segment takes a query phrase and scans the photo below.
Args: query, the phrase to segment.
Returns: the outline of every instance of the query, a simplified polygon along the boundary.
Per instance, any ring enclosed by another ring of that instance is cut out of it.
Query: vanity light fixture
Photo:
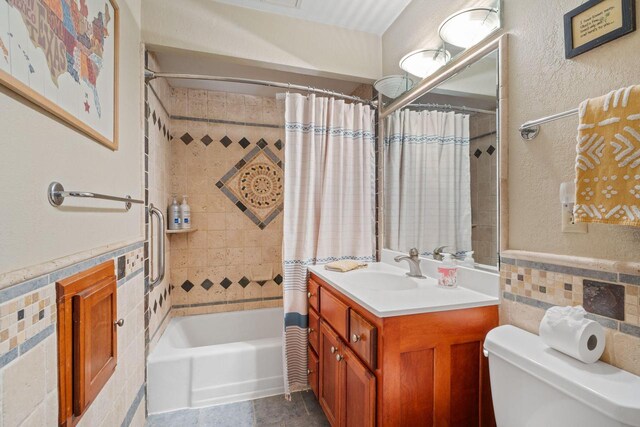
[[[407,54],[400,60],[399,64],[400,68],[409,73],[420,78],[424,78],[432,74],[437,70],[448,63],[451,58],[450,52],[442,48],[440,49],[422,49],[413,51]]]
[[[410,89],[412,89],[415,83],[414,80],[407,76],[399,75],[390,75],[381,78],[374,83],[374,88],[380,93],[389,98],[394,99]]]
[[[491,8],[472,8],[459,11],[445,19],[439,27],[439,37],[446,43],[462,48],[469,48],[485,38],[500,26],[500,19],[498,10]]]

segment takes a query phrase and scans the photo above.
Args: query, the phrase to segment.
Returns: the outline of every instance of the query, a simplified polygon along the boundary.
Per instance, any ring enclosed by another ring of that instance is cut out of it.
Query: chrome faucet
[[[449,246],[441,246],[439,247],[434,249],[432,255],[434,260],[441,261],[443,260],[443,257],[444,249],[448,247]]]
[[[407,276],[417,278],[425,278],[421,271],[420,265],[419,252],[417,248],[411,248],[408,256],[404,255],[397,256],[393,259],[397,262],[400,262],[406,260],[409,264],[410,271],[407,273]]]

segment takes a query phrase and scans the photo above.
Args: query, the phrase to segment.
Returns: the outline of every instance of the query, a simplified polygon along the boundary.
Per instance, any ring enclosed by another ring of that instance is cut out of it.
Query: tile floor
[[[256,400],[203,408],[182,410],[150,416],[147,421],[147,427],[243,427],[247,426],[266,427],[311,427],[330,426],[317,401],[311,391],[293,393],[291,402],[285,400],[283,395],[264,398]]]

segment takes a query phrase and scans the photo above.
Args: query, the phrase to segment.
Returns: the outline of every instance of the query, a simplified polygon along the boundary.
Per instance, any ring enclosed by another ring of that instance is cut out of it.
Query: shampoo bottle
[[[177,196],[174,195],[171,204],[168,209],[168,219],[169,217],[168,225],[169,230],[176,230],[181,228],[180,209],[179,205],[177,201]]]
[[[448,253],[444,253],[443,256],[444,257],[442,263],[438,268],[438,285],[448,288],[453,288],[457,287],[457,267],[452,258],[452,255]]]
[[[187,197],[185,194],[183,197],[182,203],[180,206],[180,210],[181,228],[184,229],[190,229],[191,227],[191,222],[190,207],[187,203]]]

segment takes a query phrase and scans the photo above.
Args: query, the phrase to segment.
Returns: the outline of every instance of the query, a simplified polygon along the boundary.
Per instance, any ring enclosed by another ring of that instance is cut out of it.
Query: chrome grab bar
[[[158,258],[158,275],[154,280],[152,273],[154,269],[151,269],[149,278],[150,282],[149,286],[152,288],[163,280],[165,273],[165,238],[164,234],[165,230],[165,220],[163,212],[157,208],[153,204],[149,204],[150,228],[149,241],[150,245],[150,255],[149,253],[150,266],[153,262],[154,256],[154,246],[153,242],[154,236],[153,216],[157,216],[159,228],[158,233],[158,240],[157,244],[159,257]]]
[[[122,202],[124,202],[126,210],[130,210],[132,203],[140,204],[144,204],[144,200],[137,199],[133,199],[128,195],[124,197],[113,196],[90,192],[74,191],[65,191],[63,185],[54,181],[48,186],[48,199],[51,205],[55,207],[58,207],[62,205],[66,197],[91,198],[101,199]]]

